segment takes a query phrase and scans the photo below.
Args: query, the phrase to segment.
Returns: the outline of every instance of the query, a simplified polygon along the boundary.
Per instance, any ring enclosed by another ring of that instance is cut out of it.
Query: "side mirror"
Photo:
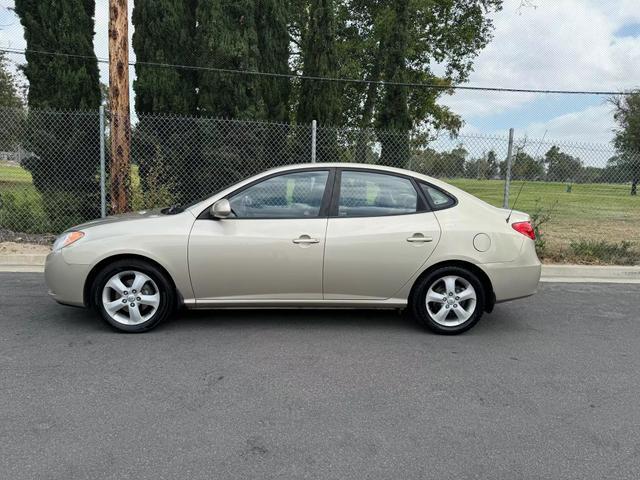
[[[211,206],[210,211],[211,216],[215,218],[220,219],[228,218],[231,214],[231,207],[229,201],[226,199],[221,199],[216,202]]]

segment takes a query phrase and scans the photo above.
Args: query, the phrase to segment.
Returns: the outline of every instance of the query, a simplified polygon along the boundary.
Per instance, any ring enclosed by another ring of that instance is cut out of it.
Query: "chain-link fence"
[[[380,164],[401,167],[443,179],[497,206],[512,205],[519,194],[517,208],[547,219],[548,240],[563,242],[586,238],[620,241],[638,239],[640,232],[640,201],[630,193],[640,174],[640,158],[619,153],[612,145],[580,144],[504,136],[462,135],[455,137],[414,132],[409,133],[189,117],[149,115],[139,115],[131,126],[131,167],[125,187],[129,189],[129,209],[136,210],[188,203],[266,169],[286,164],[330,161]],[[99,111],[77,112],[42,111],[2,108],[0,114],[0,228],[17,232],[36,233],[57,233],[71,226],[110,212],[110,116]]]

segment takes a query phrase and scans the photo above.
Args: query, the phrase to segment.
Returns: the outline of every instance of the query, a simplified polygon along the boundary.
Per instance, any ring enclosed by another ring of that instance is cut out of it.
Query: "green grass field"
[[[629,185],[608,184],[573,184],[568,194],[566,184],[551,182],[530,182],[525,183],[515,209],[531,213],[538,207],[551,211],[551,220],[542,227],[550,244],[561,245],[583,239],[605,240],[613,242],[626,241],[636,241],[640,239],[640,197],[634,197],[629,194],[630,189]],[[504,181],[494,180],[454,179],[450,183],[496,206],[502,206]],[[511,184],[510,206],[514,201],[523,182],[517,181]]]
[[[542,228],[551,258],[555,258],[553,253],[565,248],[572,242],[588,239],[611,242],[632,241],[637,252],[640,239],[640,197],[632,197],[629,193],[630,185],[606,184],[572,184],[571,192],[567,192],[566,184],[549,182],[531,182],[525,184],[515,209],[530,213],[541,208],[546,212],[550,211],[551,218]],[[32,184],[31,175],[22,168],[0,164],[0,195],[9,191],[16,200],[9,206],[4,202],[0,209],[0,227],[36,233],[46,231],[47,220],[43,209],[40,195]],[[504,181],[494,180],[451,179],[448,182],[496,206],[502,206]],[[132,169],[132,201],[134,209],[151,206],[141,191],[137,168]],[[511,205],[515,199],[523,182],[514,181],[511,186]]]

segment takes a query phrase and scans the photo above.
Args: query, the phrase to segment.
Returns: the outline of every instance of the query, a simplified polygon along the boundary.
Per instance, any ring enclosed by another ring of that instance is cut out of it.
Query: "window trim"
[[[329,210],[329,218],[338,218],[342,219],[357,218],[377,218],[420,214],[431,211],[429,202],[417,183],[415,177],[401,173],[382,170],[358,167],[341,167],[336,170],[335,181],[333,188],[333,193]],[[399,213],[393,213],[381,215],[363,215],[339,216],[339,200],[342,175],[344,171],[351,172],[360,172],[399,177],[403,179],[409,180],[411,184],[416,192],[417,203],[415,212]]]
[[[259,178],[234,190],[226,195],[217,199],[216,202],[223,199],[228,199],[255,185],[275,177],[299,173],[312,172],[328,172],[327,178],[318,216],[308,217],[230,217],[223,219],[211,216],[210,211],[211,207],[215,202],[209,205],[197,216],[197,220],[203,219],[216,221],[225,220],[223,221],[236,220],[283,220],[320,219],[328,217],[329,206],[331,198],[333,192],[334,180],[336,168],[332,167],[323,167],[311,166],[308,168],[302,168],[276,172]]]
[[[424,196],[425,200],[429,205],[432,211],[439,211],[448,209],[454,207],[458,205],[458,199],[454,195],[447,191],[426,181],[422,180],[416,180],[417,186],[421,194]],[[440,192],[453,201],[453,203],[449,205],[443,206],[438,206],[433,203],[431,198],[427,193],[422,190],[421,184],[425,185],[436,190]]]

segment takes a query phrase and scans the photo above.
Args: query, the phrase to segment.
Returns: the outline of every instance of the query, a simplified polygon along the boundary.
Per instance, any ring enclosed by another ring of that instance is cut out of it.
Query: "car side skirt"
[[[377,308],[390,309],[405,308],[408,300],[399,298],[390,298],[383,300],[273,300],[250,300],[244,299],[240,300],[202,300],[186,299],[183,303],[186,308],[191,309],[218,309],[222,308],[245,309],[257,308],[261,309],[268,308],[286,308],[303,309],[308,308],[312,309],[325,308]]]

